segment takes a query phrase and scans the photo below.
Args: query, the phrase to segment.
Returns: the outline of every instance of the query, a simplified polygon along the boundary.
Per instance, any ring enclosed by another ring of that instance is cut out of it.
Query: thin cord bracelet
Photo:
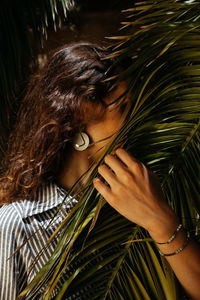
[[[175,238],[177,234],[180,230],[182,228],[182,224],[179,224],[173,234],[169,239],[167,242],[156,242],[157,244],[162,245],[171,243]]]
[[[187,238],[183,246],[178,249],[174,252],[173,253],[165,254],[161,251],[159,250],[160,255],[163,256],[172,256],[177,254],[183,251],[184,249],[188,244],[190,239],[190,234],[188,230],[187,233]]]

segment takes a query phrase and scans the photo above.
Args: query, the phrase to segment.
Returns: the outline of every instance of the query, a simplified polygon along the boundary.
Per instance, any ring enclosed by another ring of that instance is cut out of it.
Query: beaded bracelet
[[[156,243],[161,245],[166,244],[168,244],[172,242],[175,238],[177,234],[180,230],[182,228],[182,224],[179,224],[172,236],[171,236],[167,242],[156,242]]]
[[[159,250],[160,255],[163,256],[172,256],[177,254],[183,251],[184,248],[188,245],[189,241],[190,235],[189,231],[187,231],[187,238],[183,246],[178,249],[174,252],[173,253],[165,254]]]

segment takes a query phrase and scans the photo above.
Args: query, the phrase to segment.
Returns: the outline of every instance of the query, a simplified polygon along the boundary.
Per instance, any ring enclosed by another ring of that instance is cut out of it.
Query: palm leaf
[[[200,40],[199,36],[200,26],[200,10],[199,1],[182,2],[170,0],[171,1],[158,1],[138,2],[133,8],[128,10],[128,20],[123,25],[128,28],[130,33],[113,38],[116,42],[112,56],[120,60],[127,56],[132,56],[132,63],[123,73],[119,74],[118,81],[131,78],[127,91],[131,94],[131,106],[128,120],[117,136],[107,147],[99,162],[101,164],[106,153],[109,153],[122,140],[126,149],[148,166],[158,175],[166,198],[185,226],[191,231],[195,231],[197,224],[197,213],[200,207],[199,182],[200,166],[199,157],[200,137],[199,133],[200,119],[200,91],[199,86],[200,70],[199,60]],[[62,224],[59,228],[61,235],[58,245],[48,264],[40,272],[26,290],[22,293],[21,298],[26,295],[34,300],[38,295],[45,299],[50,299],[50,289],[56,286],[58,277],[65,273],[65,281],[57,293],[56,300],[72,296],[75,291],[79,292],[83,291],[88,299],[179,299],[179,287],[170,268],[164,259],[161,259],[153,242],[149,242],[148,235],[145,231],[121,217],[104,202],[97,221],[96,216],[98,210],[99,196],[93,189],[92,180],[97,174],[96,168],[91,177],[78,205]],[[92,231],[87,234],[92,222]],[[46,290],[38,290],[42,285]]]

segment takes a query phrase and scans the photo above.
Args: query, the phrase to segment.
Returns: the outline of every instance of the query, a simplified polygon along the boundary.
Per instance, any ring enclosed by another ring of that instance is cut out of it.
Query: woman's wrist
[[[170,211],[170,212],[167,217],[163,219],[163,221],[154,226],[153,231],[149,230],[149,233],[157,245],[159,249],[160,254],[166,256],[173,256],[183,251],[188,244],[190,239],[188,234],[179,221],[178,218],[173,211]]]
[[[155,220],[152,224],[150,228],[148,231],[153,240],[154,240],[159,243],[164,243],[168,241],[174,233],[180,223],[178,218],[175,213],[170,209],[172,208],[167,208],[167,209],[163,215],[163,217],[161,217],[161,213]]]

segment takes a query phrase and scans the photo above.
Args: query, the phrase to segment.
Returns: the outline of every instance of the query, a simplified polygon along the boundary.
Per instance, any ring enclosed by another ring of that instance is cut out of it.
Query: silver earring
[[[76,134],[73,140],[73,145],[74,149],[78,151],[82,151],[88,148],[88,147],[90,143],[90,142],[89,138],[87,134],[83,132],[81,132]]]

